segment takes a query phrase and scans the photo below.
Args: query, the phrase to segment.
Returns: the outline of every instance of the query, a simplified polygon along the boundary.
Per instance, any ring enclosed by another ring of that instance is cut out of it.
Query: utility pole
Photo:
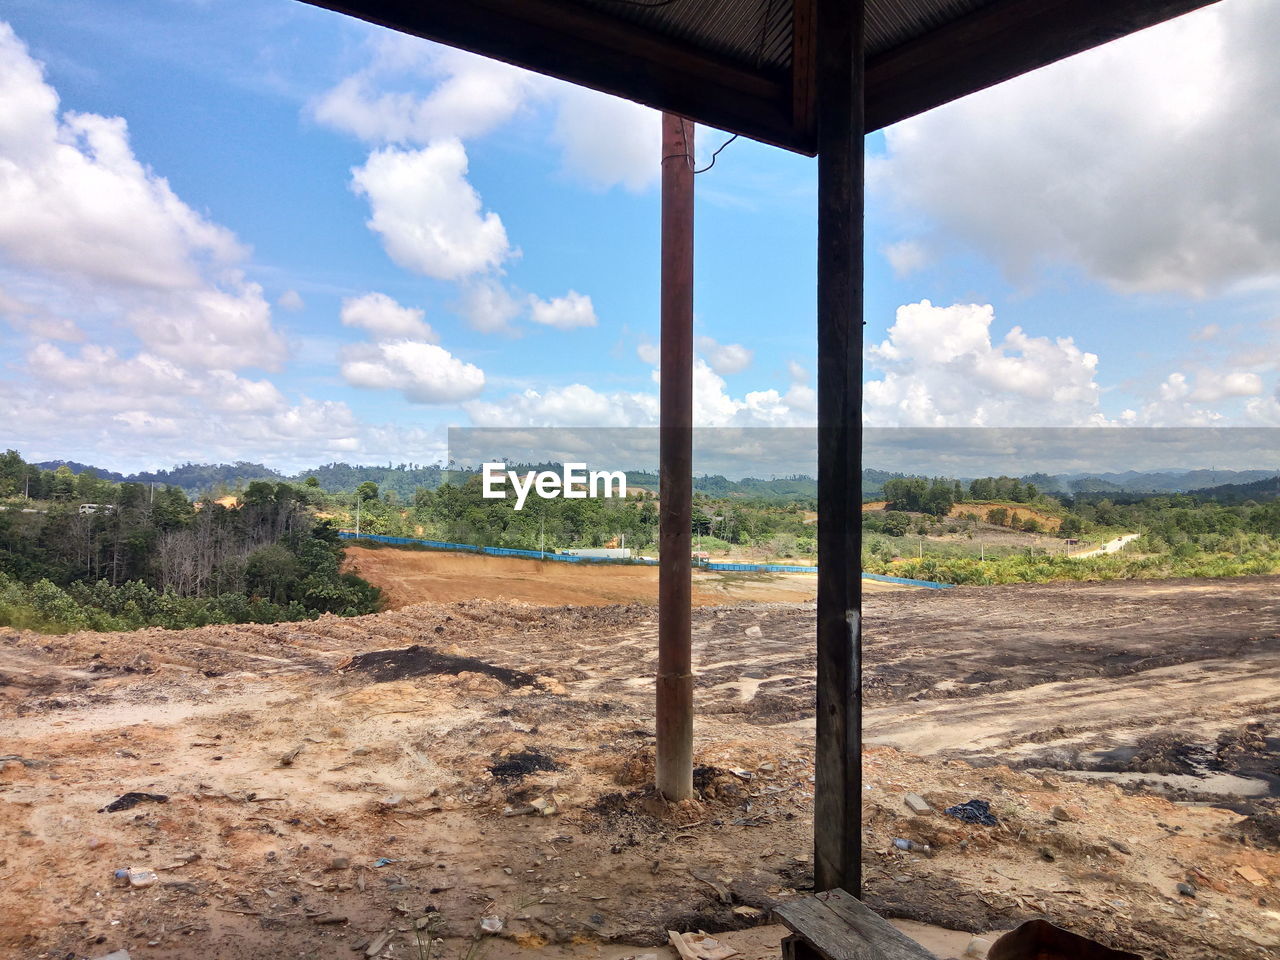
[[[692,770],[691,551],[692,493],[692,338],[694,192],[694,123],[665,112],[662,121],[660,412],[659,646],[656,685],[656,752],[655,777],[657,790],[670,802],[682,801],[693,796]]]
[[[358,490],[357,489],[356,498],[356,527],[355,534],[357,540],[360,535],[361,502],[362,498]]]

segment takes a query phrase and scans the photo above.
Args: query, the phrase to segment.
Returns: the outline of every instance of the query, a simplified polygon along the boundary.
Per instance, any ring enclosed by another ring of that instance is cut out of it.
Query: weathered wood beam
[[[864,180],[863,77],[863,3],[858,0],[817,0],[816,56],[818,163],[817,339],[818,349],[818,520],[816,781],[814,823],[814,855],[816,890],[841,888],[861,896],[861,440]]]
[[[660,380],[659,645],[656,685],[656,789],[672,802],[692,798],[693,690],[691,647],[692,430],[693,423],[694,123],[665,112],[662,119],[661,287]]]

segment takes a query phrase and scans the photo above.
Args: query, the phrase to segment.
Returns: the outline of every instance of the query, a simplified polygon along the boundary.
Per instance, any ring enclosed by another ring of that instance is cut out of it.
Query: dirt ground
[[[422,601],[451,602],[481,599],[503,599],[547,605],[570,604],[590,606],[657,602],[658,572],[655,566],[618,564],[580,564],[444,552],[360,547],[348,542],[345,569],[354,572],[381,588],[393,610]],[[816,598],[816,577],[811,574],[766,574],[697,570],[693,574],[693,601],[697,606],[745,602],[806,602]],[[864,590],[869,593],[905,589],[898,585],[864,580]]]
[[[672,808],[651,795],[656,614],[649,604],[536,606],[505,599],[432,603],[350,620],[53,637],[0,630],[0,958],[97,957],[127,947],[134,958],[421,957],[434,935],[444,939],[431,956],[475,960],[527,954],[618,959],[654,951],[667,930],[739,930],[745,960],[775,955],[778,931],[763,927],[773,902],[811,889],[813,652],[811,604],[706,605],[694,611],[699,799]],[[867,902],[887,915],[954,931],[938,955],[959,956],[967,937],[1042,916],[1106,942],[1172,960],[1275,957],[1280,949],[1280,699],[1280,577],[1208,582],[1145,581],[898,592],[869,596],[864,604],[867,748],[864,757]],[[974,798],[988,803],[997,825],[967,824],[941,811]],[[156,871],[156,883],[133,890],[112,875],[127,867]],[[165,796],[110,813],[106,808],[128,792]],[[908,791],[922,795],[932,812],[916,817],[903,803]]]

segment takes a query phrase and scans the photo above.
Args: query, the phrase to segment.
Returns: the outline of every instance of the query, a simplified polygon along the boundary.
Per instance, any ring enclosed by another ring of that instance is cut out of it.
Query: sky
[[[126,471],[197,461],[256,460],[287,470],[325,463],[433,462],[445,456],[448,427],[655,426],[657,417],[659,119],[646,108],[288,0],[8,0],[0,9],[0,444],[33,459],[72,459]],[[868,136],[865,424],[874,427],[1280,427],[1280,57],[1280,3],[1228,0]],[[705,427],[794,427],[814,424],[816,161],[738,138],[696,182],[695,423]],[[700,127],[696,150],[704,159],[728,137]]]

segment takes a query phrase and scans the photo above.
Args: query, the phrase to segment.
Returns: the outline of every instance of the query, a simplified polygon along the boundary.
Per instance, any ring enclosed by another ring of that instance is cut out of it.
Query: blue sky
[[[0,442],[34,458],[66,457],[123,469],[242,457],[293,468],[325,461],[432,461],[442,454],[447,426],[652,425],[658,269],[657,119],[653,112],[287,0],[115,1],[9,0],[0,13],[0,100],[13,106],[0,128]],[[1280,119],[1262,106],[1280,101],[1280,7],[1260,0],[1233,0],[869,137],[866,423],[877,426],[1276,425],[1280,330]],[[793,426],[813,423],[815,163],[741,138],[697,181],[697,422],[713,426]],[[698,140],[704,157],[725,135],[706,129]]]

